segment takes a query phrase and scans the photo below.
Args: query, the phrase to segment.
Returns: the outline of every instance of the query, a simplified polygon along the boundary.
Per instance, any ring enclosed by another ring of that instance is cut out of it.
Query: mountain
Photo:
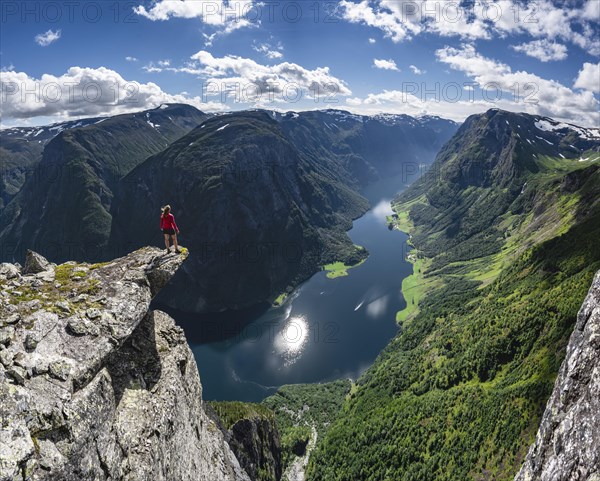
[[[455,122],[435,117],[424,117],[419,119],[405,115],[386,114],[372,117],[362,116],[339,110],[327,110],[297,113],[288,113],[279,117],[283,130],[300,151],[317,162],[322,158],[334,159],[339,168],[351,173],[363,186],[369,182],[378,178],[403,174],[414,179],[418,171],[433,161],[438,151],[455,132],[458,126]]]
[[[397,315],[401,330],[365,374],[312,456],[307,479],[482,480],[511,480],[518,472],[540,422],[577,319],[577,312],[600,265],[600,161],[600,139],[595,131],[561,124],[541,117],[493,110],[469,118],[441,151],[428,173],[395,200],[396,215],[389,221],[410,234],[414,247],[407,257],[414,263],[414,274],[404,281],[402,290],[408,306]]]
[[[44,147],[51,140],[62,131],[103,121],[100,117],[75,121],[62,122],[43,127],[20,127],[0,130],[0,212],[22,187],[27,176],[31,174],[41,159]],[[52,173],[44,172],[44,176]]]
[[[359,255],[344,232],[351,227],[351,220],[366,211],[367,202],[354,190],[347,186],[353,180],[348,176],[342,178],[324,161],[316,165],[305,159],[283,133],[281,126],[266,113],[258,111],[229,114],[211,118],[159,154],[149,158],[125,177],[120,184],[115,203],[112,244],[124,246],[142,244],[149,239],[161,239],[157,229],[161,206],[169,203],[173,206],[183,242],[193,253],[184,272],[161,297],[185,310],[206,310],[247,306],[283,292],[291,282],[300,282],[328,260],[338,257],[350,262]]]
[[[340,261],[352,265],[364,258],[365,253],[353,246],[345,232],[351,227],[351,221],[366,211],[368,204],[358,193],[370,179],[400,173],[408,162],[427,162],[454,124],[447,121],[445,130],[438,134],[414,119],[388,123],[339,111],[278,114],[264,111],[249,111],[217,116],[208,120],[162,152],[150,158],[121,180],[116,198],[111,243],[129,249],[159,238],[157,227],[160,206],[169,203],[174,206],[184,242],[193,253],[186,267],[159,299],[174,307],[188,312],[247,307],[267,299],[273,299],[312,275],[326,263]]]
[[[336,260],[352,264],[364,258],[367,253],[353,246],[345,232],[351,227],[351,221],[366,211],[368,205],[358,192],[376,178],[405,173],[405,182],[417,176],[457,127],[454,122],[430,117],[417,119],[403,115],[368,117],[335,110],[283,114],[258,110],[210,117],[187,105],[163,105],[158,109],[103,119],[85,124],[45,128],[40,135],[64,129],[45,144],[42,157],[27,180],[0,215],[2,260],[23,260],[25,250],[31,247],[57,261],[68,259],[102,261],[150,243],[162,243],[156,220],[158,209],[167,202],[173,204],[182,230],[182,242],[192,248],[192,258],[162,297],[171,305],[187,311],[244,307],[277,297],[320,269],[322,265]]]
[[[22,260],[26,249],[32,247],[56,261],[63,261],[68,259],[91,260],[111,257],[105,250],[110,231],[113,190],[120,179],[149,156],[163,149],[207,118],[207,115],[188,105],[168,104],[149,111],[112,117],[80,126],[76,124],[64,129],[50,139],[54,128],[40,129],[48,140],[39,163],[32,157],[27,161],[35,166],[19,191],[1,213],[0,243],[3,247],[2,260]]]
[[[204,410],[198,369],[183,332],[168,315],[149,309],[151,299],[169,280],[186,259],[187,253],[166,255],[157,248],[145,248],[104,264],[79,264],[71,262],[56,266],[33,252],[29,252],[24,268],[11,264],[0,264],[0,412],[2,416],[0,443],[0,479],[26,479],[71,481],[92,480],[149,480],[250,481],[216,425]]]
[[[411,235],[427,257],[437,256],[436,264],[465,260],[472,256],[480,257],[480,248],[491,252],[501,246],[505,227],[497,222],[507,210],[532,209],[531,202],[541,202],[539,184],[554,175],[578,170],[600,159],[600,129],[586,129],[556,122],[542,117],[491,110],[485,114],[468,118],[453,138],[441,151],[430,172],[406,190],[399,200],[409,202],[414,199],[426,197],[426,202],[418,202],[411,210],[411,217],[420,227]],[[531,195],[537,195],[539,199],[531,199]],[[549,222],[552,227],[557,222]]]

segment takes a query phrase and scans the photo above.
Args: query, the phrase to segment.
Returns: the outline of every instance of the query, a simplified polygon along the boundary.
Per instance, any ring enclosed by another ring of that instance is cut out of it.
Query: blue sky
[[[5,0],[1,4],[0,73],[2,100],[0,111],[2,126],[34,125],[74,118],[114,114],[158,106],[166,102],[186,102],[208,112],[260,107],[281,110],[302,110],[333,107],[366,114],[382,112],[438,115],[456,120],[495,107],[544,115],[588,126],[600,126],[600,0],[338,0],[334,1],[172,0],[139,0],[131,2],[26,2]]]

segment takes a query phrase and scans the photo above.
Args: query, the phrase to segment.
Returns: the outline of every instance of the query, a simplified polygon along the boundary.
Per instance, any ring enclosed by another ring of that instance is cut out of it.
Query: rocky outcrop
[[[576,326],[569,343],[567,354],[556,381],[553,393],[548,403],[534,444],[530,449],[525,462],[514,481],[600,481],[600,396],[600,272],[598,272],[579,313]]]
[[[33,254],[29,255],[31,269],[21,272],[19,265],[0,264],[0,480],[102,480],[168,480],[213,481],[248,480],[220,431],[204,412],[201,396],[202,390],[196,364],[181,329],[165,313],[148,311],[152,296],[166,284],[187,257],[187,253],[166,255],[160,249],[144,248],[120,259],[101,265],[68,263],[56,266]]]
[[[258,406],[250,404],[245,404],[246,409],[240,407],[243,403],[230,403],[236,406],[244,415],[233,423],[227,428],[217,413],[211,406],[207,406],[207,413],[221,429],[226,440],[243,468],[253,481],[279,481],[282,477],[281,440],[273,412],[266,415],[258,410]],[[222,411],[228,403],[218,403],[218,410]]]

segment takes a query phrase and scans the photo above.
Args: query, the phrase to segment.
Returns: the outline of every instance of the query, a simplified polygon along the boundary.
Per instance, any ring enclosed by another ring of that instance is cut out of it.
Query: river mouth
[[[397,332],[395,314],[406,306],[401,290],[402,280],[412,273],[412,265],[406,261],[407,234],[387,228],[386,216],[392,213],[390,201],[405,188],[406,179],[398,175],[371,184],[363,193],[373,207],[363,216],[356,220],[348,233],[354,243],[366,247],[370,254],[364,263],[348,271],[349,275],[331,279],[322,270],[297,288],[280,307],[261,305],[243,311],[201,315],[168,311],[184,329],[197,362],[203,386],[203,398],[207,400],[231,400],[259,402],[285,384],[324,382],[340,378],[356,378],[370,366],[380,352]]]

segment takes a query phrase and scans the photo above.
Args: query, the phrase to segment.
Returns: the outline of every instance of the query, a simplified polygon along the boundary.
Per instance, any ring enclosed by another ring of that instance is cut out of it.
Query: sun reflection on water
[[[276,352],[284,358],[286,367],[293,364],[300,359],[307,344],[309,336],[309,325],[305,318],[301,316],[298,316],[289,318],[278,333],[275,339],[274,344]]]

